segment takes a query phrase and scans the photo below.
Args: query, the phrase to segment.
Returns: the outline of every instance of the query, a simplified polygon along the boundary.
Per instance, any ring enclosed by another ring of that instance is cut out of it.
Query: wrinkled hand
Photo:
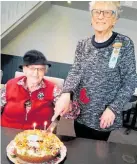
[[[70,101],[71,103],[70,98],[70,93],[63,93],[59,99],[57,101],[55,105],[54,112],[54,114],[51,120],[54,121],[59,115],[62,116],[70,110]]]
[[[105,109],[107,110],[105,110],[100,118],[100,128],[104,128],[102,129],[110,127],[112,125],[113,125],[115,119],[115,115],[112,111],[111,109],[107,108]]]

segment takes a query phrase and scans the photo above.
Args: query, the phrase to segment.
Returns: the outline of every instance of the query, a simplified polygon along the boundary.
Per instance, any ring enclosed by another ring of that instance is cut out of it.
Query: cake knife
[[[47,132],[53,132],[57,126],[60,119],[60,114],[49,126],[47,129]]]

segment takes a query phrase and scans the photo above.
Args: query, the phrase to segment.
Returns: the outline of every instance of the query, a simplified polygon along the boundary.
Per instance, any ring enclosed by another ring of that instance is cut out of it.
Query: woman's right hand
[[[67,113],[70,109],[70,101],[71,103],[70,98],[70,93],[63,93],[60,97],[55,104],[54,113],[53,118],[52,116],[52,121],[54,121],[59,115],[62,116]]]

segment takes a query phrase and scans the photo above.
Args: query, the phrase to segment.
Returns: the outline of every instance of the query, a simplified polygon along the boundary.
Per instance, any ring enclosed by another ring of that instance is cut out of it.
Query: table
[[[66,136],[59,136],[59,138],[63,141],[67,148],[67,155],[66,159],[61,163],[64,164],[130,164],[124,161],[126,160],[130,160],[133,163],[137,164],[137,146],[130,145],[126,145],[115,143],[108,143],[104,141],[97,141],[89,139],[79,138],[72,137]],[[14,129],[8,128],[3,128],[2,126],[1,131],[1,153],[2,151],[1,158],[1,164],[10,164],[11,162],[7,159],[6,154],[6,147],[10,141],[14,138],[17,133],[21,131],[21,130]]]

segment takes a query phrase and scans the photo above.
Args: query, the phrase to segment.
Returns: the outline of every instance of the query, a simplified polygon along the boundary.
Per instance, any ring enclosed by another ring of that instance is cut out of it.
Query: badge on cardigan
[[[117,42],[113,44],[113,47],[116,48],[121,48],[122,47],[122,43],[121,42]]]
[[[113,45],[114,49],[113,47],[113,53],[112,51],[111,57],[109,61],[109,68],[115,68],[119,55],[122,44],[122,43],[117,42],[119,43],[114,43]]]
[[[39,92],[37,96],[38,99],[41,100],[44,98],[44,93],[43,92]]]

